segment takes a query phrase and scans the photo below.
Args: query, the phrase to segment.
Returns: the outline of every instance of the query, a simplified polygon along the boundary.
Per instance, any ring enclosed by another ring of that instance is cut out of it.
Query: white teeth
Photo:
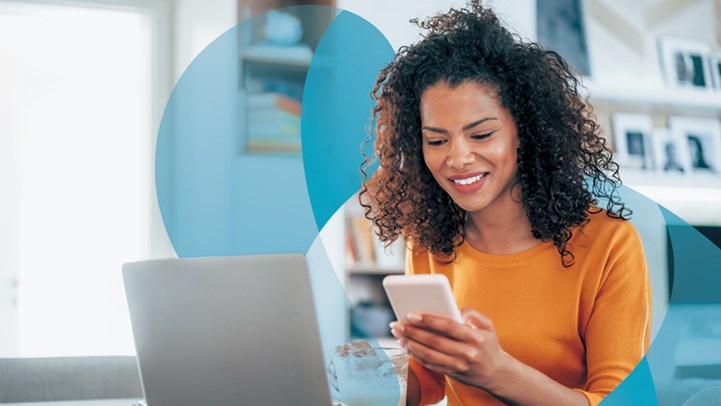
[[[480,180],[485,174],[484,174],[465,179],[462,179],[454,180],[455,183],[461,185],[468,185],[476,182]]]

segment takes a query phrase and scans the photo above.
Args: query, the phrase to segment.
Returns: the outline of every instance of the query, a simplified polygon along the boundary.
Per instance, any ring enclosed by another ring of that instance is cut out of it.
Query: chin
[[[456,205],[458,205],[462,209],[467,212],[477,212],[482,210],[488,206],[487,202],[481,201],[484,199],[476,197],[475,199],[466,197],[460,199],[456,199],[452,194],[451,197]]]

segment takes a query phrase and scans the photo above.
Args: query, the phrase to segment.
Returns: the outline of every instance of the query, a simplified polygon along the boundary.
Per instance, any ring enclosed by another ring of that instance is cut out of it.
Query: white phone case
[[[408,313],[426,313],[449,318],[462,324],[461,314],[456,303],[448,280],[444,275],[436,274],[425,274],[423,275],[393,275],[385,277],[383,281],[384,288],[398,320],[405,319]]]

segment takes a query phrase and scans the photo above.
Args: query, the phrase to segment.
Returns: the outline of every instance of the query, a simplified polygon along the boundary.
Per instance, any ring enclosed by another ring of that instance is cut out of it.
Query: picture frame
[[[708,91],[714,91],[714,81],[711,70],[711,60],[714,54],[712,46],[704,40],[692,38],[672,37],[660,37],[658,43],[660,60],[665,81],[670,87],[677,88],[696,89]]]
[[[667,128],[655,128],[653,134],[654,155],[657,171],[666,174],[672,174],[685,175],[690,172],[690,162],[686,143],[679,133],[674,133]]]
[[[536,0],[536,20],[537,38],[539,42],[557,52],[584,77],[591,77],[591,70],[584,17],[582,0]]]
[[[710,173],[718,175],[721,174],[721,123],[718,119],[706,118],[676,117],[669,117],[669,127],[673,137],[676,137],[686,143],[686,151],[690,173]]]
[[[630,168],[648,170],[654,169],[654,157],[651,137],[653,133],[654,129],[652,120],[650,116],[641,114],[621,113],[615,113],[612,117],[615,152],[616,161],[623,167]]]
[[[713,55],[711,59],[711,68],[714,85],[717,91],[721,91],[721,51],[717,51]]]

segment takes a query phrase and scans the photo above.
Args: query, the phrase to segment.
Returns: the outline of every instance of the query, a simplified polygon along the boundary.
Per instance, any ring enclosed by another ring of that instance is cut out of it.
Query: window
[[[153,209],[153,166],[155,103],[158,99],[153,50],[158,28],[151,11],[130,7],[113,7],[106,1],[100,5],[92,3],[28,3],[0,2],[0,179],[0,314],[0,356],[61,356],[135,353],[120,272],[123,262],[173,254],[152,247],[160,223]]]

